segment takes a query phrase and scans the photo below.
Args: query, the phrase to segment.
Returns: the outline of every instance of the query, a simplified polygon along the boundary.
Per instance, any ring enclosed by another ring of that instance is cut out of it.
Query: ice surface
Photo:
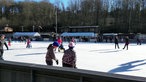
[[[115,49],[114,47],[114,43],[77,43],[74,49],[75,49],[77,56],[77,68],[80,69],[92,70],[96,71],[112,73],[118,74],[129,75],[135,76],[146,77],[146,44],[138,45],[135,44],[137,43],[133,43],[129,45],[129,50],[123,50],[124,43],[119,43],[120,49]],[[46,65],[45,60],[45,56],[47,51],[47,47],[51,42],[32,42],[32,48],[26,48],[26,44],[25,43],[13,42],[7,51],[5,47],[4,56],[4,60],[15,61],[19,62],[32,63]],[[54,63],[54,66],[58,66],[61,67],[62,65],[62,59],[63,53],[61,52],[55,52],[56,56],[59,60],[59,65],[56,65],[54,61],[53,65]],[[63,42],[65,43],[63,44],[66,50],[68,48],[68,44],[67,42]]]

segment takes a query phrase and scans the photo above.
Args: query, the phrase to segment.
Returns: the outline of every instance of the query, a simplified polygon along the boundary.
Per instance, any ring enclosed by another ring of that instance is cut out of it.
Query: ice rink
[[[96,71],[112,73],[127,75],[138,76],[142,77],[146,77],[146,44],[138,45],[135,44],[137,43],[133,43],[129,45],[129,50],[123,50],[124,43],[120,43],[120,49],[115,49],[114,47],[114,43],[77,43],[74,49],[76,51],[77,57],[77,68],[80,69],[92,70]],[[47,51],[47,47],[51,42],[32,42],[32,48],[26,48],[26,43],[12,42],[11,47],[10,45],[9,50],[5,50],[4,53],[4,60],[21,62],[30,63],[32,63],[46,65],[45,60],[45,56]],[[55,54],[59,61],[59,65],[56,65],[54,61],[54,66],[58,66],[61,67],[62,65],[62,59],[63,53],[61,52],[56,52]],[[65,49],[69,48],[68,47],[68,43],[66,41],[64,44]],[[6,49],[5,46],[4,48]]]

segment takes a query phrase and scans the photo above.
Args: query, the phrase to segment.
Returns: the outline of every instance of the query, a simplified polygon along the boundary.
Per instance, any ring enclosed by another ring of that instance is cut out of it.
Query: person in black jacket
[[[137,38],[137,45],[141,45],[141,39],[139,38]]]
[[[127,35],[125,39],[125,44],[123,49],[125,49],[126,46],[128,51],[129,40],[129,37]]]
[[[3,55],[4,51],[3,46],[5,45],[8,51],[8,49],[9,49],[5,41],[5,35],[1,35],[0,40],[0,60],[3,60]]]
[[[119,47],[118,36],[115,36],[115,41],[114,39],[115,45],[115,50],[117,45],[118,49],[119,49]]]

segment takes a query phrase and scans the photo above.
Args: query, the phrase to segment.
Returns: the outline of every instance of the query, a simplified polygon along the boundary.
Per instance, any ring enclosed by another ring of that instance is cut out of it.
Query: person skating
[[[128,51],[129,40],[129,37],[127,35],[125,39],[125,44],[123,49],[125,49],[126,46]]]
[[[11,38],[8,38],[8,46],[11,46]]]
[[[30,38],[28,38],[26,42],[27,44],[26,43],[26,48],[31,48],[32,47]]]
[[[74,44],[73,42],[70,42],[68,46],[70,48],[66,50],[65,49],[64,54],[62,59],[62,63],[63,67],[67,67],[76,68],[76,53],[73,49],[75,45]]]
[[[5,35],[1,35],[0,40],[0,60],[3,60],[3,55],[4,51],[3,46],[5,45],[8,51],[8,48],[9,50],[8,46],[5,41]]]
[[[54,50],[55,46],[54,48],[53,44],[50,44],[47,49],[46,58],[45,56],[46,60],[46,64],[49,65],[53,65],[53,60],[57,61],[56,62],[56,64],[58,64],[58,60],[55,55]]]
[[[63,45],[63,40],[62,42],[61,36],[60,38],[59,36],[57,41],[59,45],[58,47],[58,51],[59,53],[62,49],[64,53],[65,49]]]
[[[63,50],[64,53],[65,49],[63,45],[63,43],[61,44],[60,45],[58,49],[59,52]]]
[[[58,46],[59,48],[59,44],[58,41],[54,41],[53,43],[54,49],[53,49],[56,53]]]
[[[76,46],[76,40],[73,36],[71,40]]]
[[[117,46],[119,50],[119,45],[118,36],[115,36],[115,41],[114,39],[115,45],[115,50],[116,48]]]
[[[62,41],[61,37],[58,37],[57,42],[58,40],[59,47],[61,45],[63,41]]]
[[[137,38],[137,45],[141,45],[141,41],[140,38]]]

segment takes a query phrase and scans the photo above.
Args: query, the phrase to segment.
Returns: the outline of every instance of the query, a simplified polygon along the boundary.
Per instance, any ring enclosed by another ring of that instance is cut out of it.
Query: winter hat
[[[58,47],[59,45],[60,44],[56,41],[54,41],[53,43],[53,47],[54,46]]]
[[[70,42],[68,46],[69,47],[73,47],[71,48],[75,47],[75,44],[72,42]]]

